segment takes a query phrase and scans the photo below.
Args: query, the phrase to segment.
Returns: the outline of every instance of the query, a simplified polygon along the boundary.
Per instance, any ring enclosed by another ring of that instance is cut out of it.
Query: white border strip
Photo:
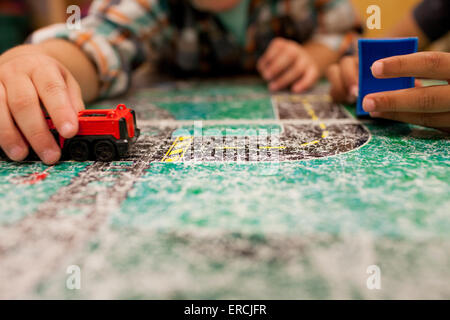
[[[260,125],[277,124],[282,125],[286,124],[301,125],[317,125],[317,121],[310,119],[235,119],[213,120],[180,120],[167,119],[163,120],[138,120],[138,126],[155,126],[159,127],[176,126],[194,125],[194,122],[201,121],[203,125]],[[339,119],[334,118],[330,119],[320,119],[320,121],[326,124],[330,125],[337,124],[335,125],[350,124],[361,124],[367,121],[363,121],[353,118],[347,118]]]

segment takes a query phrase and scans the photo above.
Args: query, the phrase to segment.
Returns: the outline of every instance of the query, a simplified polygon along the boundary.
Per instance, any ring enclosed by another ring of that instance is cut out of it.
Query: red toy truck
[[[135,112],[124,105],[120,104],[114,109],[95,109],[80,111],[78,115],[79,119],[79,129],[78,133],[75,137],[68,139],[61,137],[58,133],[50,117],[46,117],[47,123],[56,140],[62,151],[62,159],[71,159],[77,161],[95,160],[100,161],[110,161],[115,160],[125,155],[129,149],[136,141],[140,134],[140,130],[136,126],[136,117]],[[30,155],[27,159],[33,159],[37,156],[30,149]]]
[[[81,111],[78,115],[79,119],[79,130],[77,135],[70,139],[65,139],[58,134],[50,118],[47,116],[47,122],[50,129],[54,135],[62,151],[63,158],[71,159],[77,161],[85,161],[90,159],[100,161],[111,161],[119,158],[125,155],[129,149],[136,141],[140,134],[140,130],[136,126],[136,116],[134,111],[127,108],[124,104],[120,104],[114,109],[94,109]]]

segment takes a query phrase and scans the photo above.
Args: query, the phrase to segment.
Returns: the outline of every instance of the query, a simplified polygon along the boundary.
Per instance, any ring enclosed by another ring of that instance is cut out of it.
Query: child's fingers
[[[303,74],[305,71],[306,67],[303,61],[304,60],[299,59],[293,66],[289,68],[276,79],[270,83],[269,88],[269,89],[274,91],[282,89],[293,83],[294,81],[299,79]]]
[[[39,101],[36,90],[30,78],[23,75],[12,77],[5,81],[5,85],[7,93],[8,105],[14,120],[22,133],[39,157],[47,164],[52,164],[58,161],[60,157],[60,150],[56,143],[54,138],[50,132],[39,103]]]
[[[0,83],[0,146],[10,159],[14,161],[21,161],[27,156],[28,152],[28,147],[21,137],[20,133],[17,129],[12,118],[7,104],[6,93],[3,84]]]
[[[341,71],[339,65],[337,64],[333,64],[335,65],[330,66],[327,71],[327,77],[329,81],[331,86],[330,90],[330,94],[333,100],[333,101],[340,102],[345,102],[347,98],[347,92],[344,86],[341,75]]]
[[[293,92],[298,93],[302,92],[312,87],[317,80],[319,76],[319,75],[318,71],[314,68],[308,68],[305,72],[302,78],[293,84],[292,89]]]
[[[69,72],[65,72],[64,76],[68,87],[69,95],[71,101],[73,106],[76,113],[85,109],[85,106],[83,101],[81,89],[78,83],[75,79]]]
[[[409,77],[413,77],[437,79],[441,79],[446,80],[450,78],[450,53],[438,52],[420,52],[411,54],[391,57],[376,61],[372,66],[372,74],[377,78]]]
[[[371,112],[370,115],[376,118],[381,118],[404,122],[428,127],[437,128],[448,128],[450,123],[450,112],[438,113],[422,113],[400,112]]]
[[[290,67],[295,60],[296,59],[296,55],[291,53],[286,52],[281,54],[276,58],[267,66],[263,69],[262,74],[265,80],[269,81],[274,79],[278,76],[284,71]]]
[[[450,111],[450,85],[444,85],[440,86],[423,87],[408,89],[371,94],[366,96],[363,101],[363,107],[366,112],[401,112],[424,113],[433,113],[446,112]]]
[[[346,92],[348,102],[353,102],[356,100],[358,93],[358,68],[354,57],[344,57],[340,62],[341,75],[343,80],[344,85]]]
[[[261,57],[258,62],[258,70],[261,72],[266,66],[268,64],[276,57],[278,56],[285,42],[285,40],[277,38],[273,40],[272,40],[265,52]]]
[[[73,107],[69,96],[68,87],[63,77],[58,68],[54,65],[47,65],[42,69],[38,69],[31,74],[31,78],[37,90],[38,94],[59,133],[66,138],[70,138],[74,136],[78,130],[78,124],[77,115]]]

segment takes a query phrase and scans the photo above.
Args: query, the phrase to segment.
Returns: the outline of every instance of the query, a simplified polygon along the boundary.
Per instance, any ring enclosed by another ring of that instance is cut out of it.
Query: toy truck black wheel
[[[97,161],[107,162],[115,159],[117,154],[115,146],[109,141],[105,140],[103,140],[97,142],[94,147],[94,154]]]
[[[82,140],[74,140],[70,142],[68,149],[70,159],[81,162],[83,161],[87,161],[89,158],[89,146],[87,142]]]

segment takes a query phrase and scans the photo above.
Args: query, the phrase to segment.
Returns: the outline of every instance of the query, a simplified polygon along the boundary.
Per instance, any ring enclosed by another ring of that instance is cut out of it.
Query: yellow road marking
[[[284,149],[287,147],[283,146],[263,146],[259,147],[259,149]]]
[[[305,109],[310,116],[313,121],[320,121],[316,114],[312,106],[308,100],[304,98],[303,103]],[[319,124],[319,126],[321,129],[322,130],[321,137],[323,139],[327,138],[329,135],[329,131],[328,131],[326,126],[325,123],[321,122]],[[320,142],[317,140],[301,145],[304,146],[314,144]]]
[[[170,152],[169,155],[173,155],[178,154],[183,152],[183,150],[181,147],[180,149],[176,149]]]
[[[313,140],[315,141],[308,142],[301,145],[302,146],[306,146],[316,144],[320,142],[319,140]]]
[[[260,146],[259,149],[284,149],[287,147],[283,146]],[[229,146],[225,146],[223,147],[217,147],[214,149],[244,149],[244,147],[237,147]]]
[[[229,146],[225,146],[223,147],[217,147],[214,149],[244,149],[244,147],[235,147]]]
[[[174,162],[178,161],[182,159],[186,151],[189,147],[191,145],[193,137],[189,136],[183,136],[181,137],[177,137],[165,155],[161,161],[162,162]]]
[[[310,116],[311,120],[319,122],[319,126],[321,130],[321,139],[325,139],[325,138],[329,137],[329,132],[324,122],[320,122],[319,118],[316,114],[310,102],[324,101],[325,102],[331,102],[331,97],[326,94],[321,95],[275,95],[275,101],[279,103],[285,101],[297,102],[301,102],[306,112]],[[307,146],[321,142],[318,140],[313,140],[315,141],[308,142],[301,145],[302,146]]]
[[[176,155],[178,156],[173,158],[168,158],[161,162],[167,162],[165,163],[171,162],[175,162],[179,160],[180,159],[180,155]]]

